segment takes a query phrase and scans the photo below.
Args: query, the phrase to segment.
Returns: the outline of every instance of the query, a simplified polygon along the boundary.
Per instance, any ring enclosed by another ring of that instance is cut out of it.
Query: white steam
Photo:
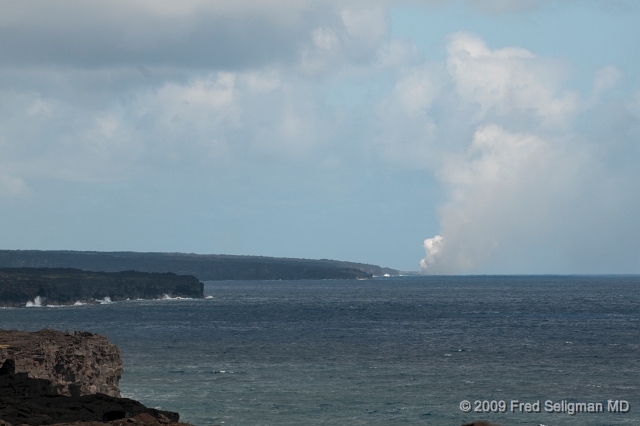
[[[440,235],[436,235],[435,237],[424,240],[423,246],[426,252],[426,257],[420,261],[420,267],[421,271],[426,272],[430,272],[430,268],[434,265],[436,261],[436,257],[440,251],[443,243],[443,239]]]
[[[618,264],[631,265],[630,260],[637,257],[638,242],[632,215],[638,213],[637,186],[632,182],[639,177],[632,160],[637,158],[632,129],[635,104],[607,101],[607,92],[617,86],[622,74],[616,67],[606,67],[595,75],[591,97],[583,97],[578,93],[563,89],[565,74],[562,64],[538,57],[523,49],[508,48],[492,50],[478,37],[460,33],[451,37],[445,71],[436,84],[449,88],[438,93],[431,103],[440,108],[452,108],[450,115],[458,117],[453,122],[469,124],[466,133],[433,117],[429,105],[415,117],[407,115],[403,124],[410,128],[415,123],[433,123],[433,129],[421,130],[422,143],[436,160],[431,163],[436,176],[445,189],[446,201],[439,206],[440,228],[437,236],[424,240],[425,257],[419,262],[422,273],[437,274],[495,271],[506,273],[527,273],[538,270],[571,273],[578,271],[607,272]],[[608,229],[617,235],[604,255],[587,242],[594,229]],[[408,78],[396,85],[396,90],[420,93],[420,87],[409,88],[402,86]],[[580,133],[580,121],[592,122],[593,131]],[[446,145],[432,135],[438,135],[447,140]]]

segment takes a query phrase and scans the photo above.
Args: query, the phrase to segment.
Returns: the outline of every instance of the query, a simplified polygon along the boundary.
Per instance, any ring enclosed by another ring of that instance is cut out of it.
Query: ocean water
[[[467,276],[463,277],[405,277],[355,281],[267,281],[205,282],[205,294],[212,297],[201,300],[131,301],[89,306],[13,308],[0,310],[0,328],[37,330],[45,327],[71,331],[80,330],[104,334],[120,347],[125,369],[121,382],[122,394],[152,407],[181,412],[182,420],[197,425],[454,425],[481,419],[501,425],[640,425],[640,277]],[[546,401],[603,403],[603,413],[549,413],[544,410]],[[628,413],[608,413],[608,400],[629,402]],[[511,411],[511,400],[532,404],[540,400],[540,413],[527,413],[525,404]],[[475,409],[479,400],[489,412],[462,412],[460,402],[467,399]],[[506,412],[500,412],[500,400],[505,402]]]

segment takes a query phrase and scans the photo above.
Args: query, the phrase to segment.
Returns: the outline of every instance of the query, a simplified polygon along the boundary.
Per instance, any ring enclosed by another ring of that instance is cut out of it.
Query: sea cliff
[[[147,273],[134,271],[112,272],[94,272],[65,268],[0,268],[0,306],[24,306],[28,304],[45,305],[66,305],[80,302],[93,303],[100,300],[157,299],[165,297],[203,298],[204,285],[194,276],[181,276],[171,273]]]
[[[179,425],[179,413],[148,408],[139,402],[125,398],[120,398],[119,380],[123,370],[118,348],[109,342],[106,337],[85,332],[66,333],[52,330],[42,330],[38,332],[29,332],[0,330],[0,426],[13,425],[39,425],[80,423],[119,426],[131,426],[135,424],[158,425]]]
[[[122,363],[118,347],[110,343],[106,337],[86,332],[65,333],[53,330],[44,330],[32,332],[0,330],[0,366],[8,359],[12,359],[15,373],[26,373],[31,378],[50,380],[53,392],[61,395],[76,396],[99,393],[115,397],[120,397],[119,381],[123,371]]]

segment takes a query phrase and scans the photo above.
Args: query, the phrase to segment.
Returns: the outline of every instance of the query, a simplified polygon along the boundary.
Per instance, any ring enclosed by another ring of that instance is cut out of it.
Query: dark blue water
[[[414,277],[353,281],[207,282],[204,293],[214,298],[199,300],[132,301],[96,306],[0,309],[0,328],[34,330],[46,327],[64,330],[84,330],[104,334],[120,347],[126,370],[120,382],[123,394],[151,406],[181,412],[183,420],[198,425],[317,425],[322,424],[369,425],[459,425],[466,421],[483,420],[503,425],[640,425],[640,277]],[[463,413],[459,407],[461,400],[512,401],[541,402],[541,413]],[[605,413],[545,413],[543,401],[604,402]],[[630,411],[625,414],[606,412],[608,399],[629,401]]]

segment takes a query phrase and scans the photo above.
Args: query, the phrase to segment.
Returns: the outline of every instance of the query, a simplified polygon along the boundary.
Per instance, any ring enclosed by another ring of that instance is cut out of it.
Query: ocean
[[[263,281],[205,282],[206,299],[133,301],[87,306],[12,308],[0,309],[0,328],[28,330],[47,328],[105,334],[120,347],[125,371],[120,383],[123,396],[139,400],[148,406],[180,412],[182,420],[199,426],[222,425],[458,425],[480,419],[501,425],[640,425],[640,276],[452,276],[448,277],[396,277],[359,281]]]

